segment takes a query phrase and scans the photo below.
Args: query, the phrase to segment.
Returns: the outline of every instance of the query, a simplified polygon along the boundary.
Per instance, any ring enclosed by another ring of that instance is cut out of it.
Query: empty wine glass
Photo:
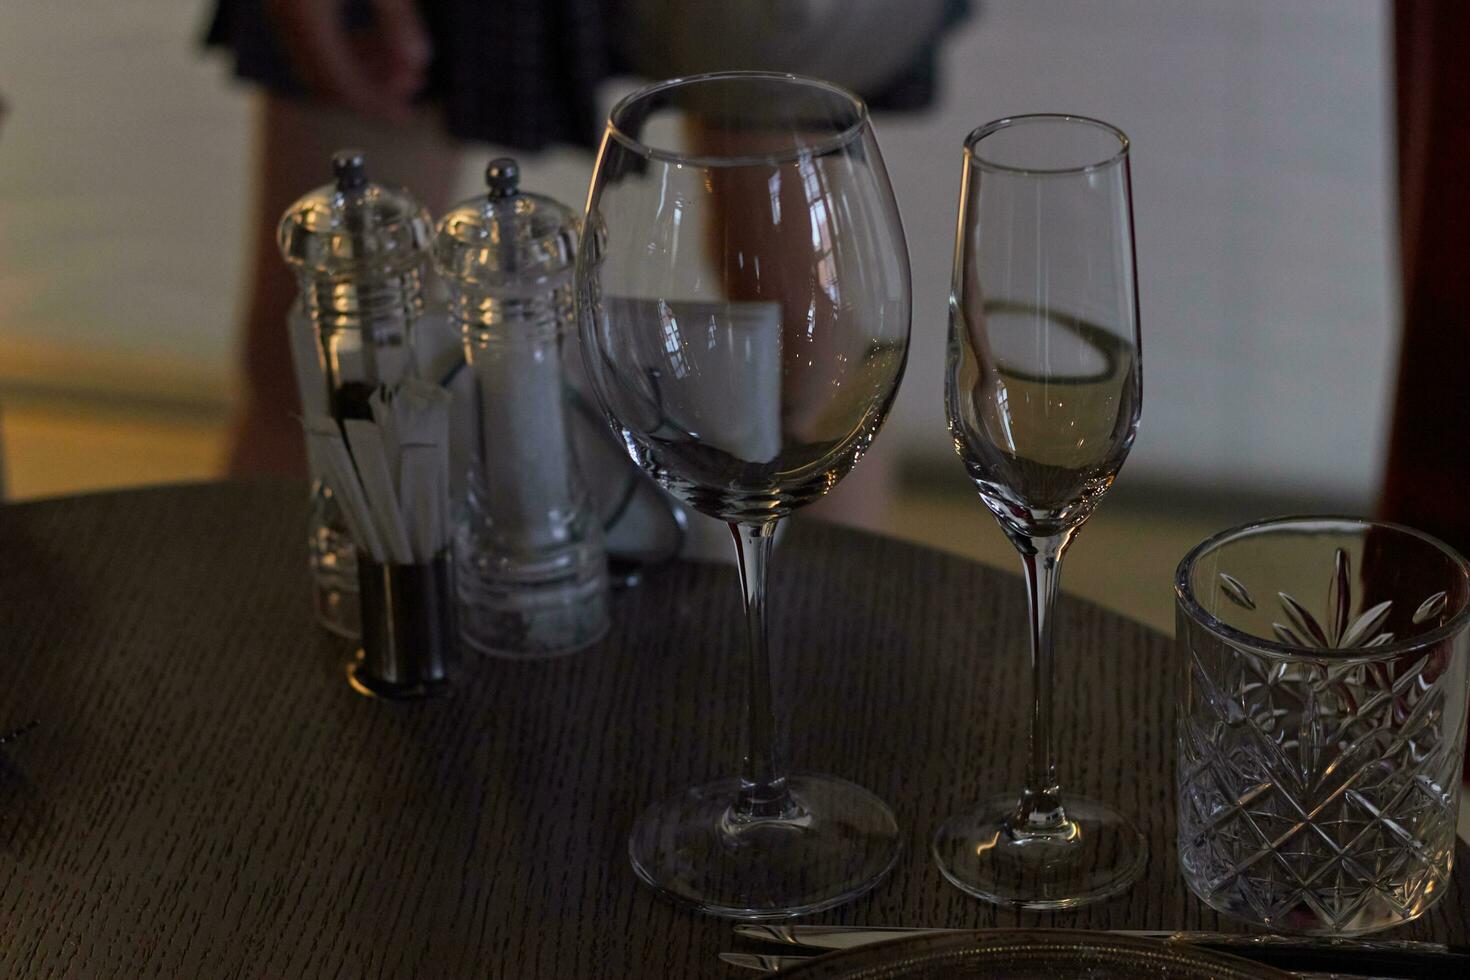
[[[1022,793],[994,796],[943,824],[933,842],[933,853],[947,879],[970,894],[1001,904],[1036,909],[1068,908],[1119,893],[1140,876],[1147,856],[1147,843],[1131,822],[1104,804],[1060,793],[1053,747],[1053,612],[1062,555],[1112,483],[1134,439],[1142,399],[1128,138],[1109,124],[1076,116],[1030,115],[999,120],[973,131],[966,143],[951,299],[946,408],[955,446],[984,501],[1022,557],[1029,597],[1033,692],[1029,763]]]
[[[831,84],[780,74],[731,72],[660,82],[621,101],[611,112],[589,194],[577,269],[578,300],[584,351],[592,388],[633,459],[660,484],[695,508],[728,523],[738,552],[749,650],[748,733],[740,776],[695,787],[650,808],[637,822],[629,843],[632,866],[643,880],[675,900],[718,915],[751,919],[797,916],[833,906],[871,889],[896,863],[899,836],[891,811],[867,790],[832,776],[787,772],[774,706],[766,627],[766,571],[777,521],[829,491],[863,455],[887,413],[906,363],[910,317],[910,280],[904,236],[885,170],[861,100]]]

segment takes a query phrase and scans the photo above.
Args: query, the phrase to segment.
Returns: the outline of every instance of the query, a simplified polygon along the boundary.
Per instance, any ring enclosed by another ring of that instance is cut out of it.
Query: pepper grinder
[[[460,634],[467,645],[489,655],[519,658],[550,657],[579,650],[598,640],[608,628],[608,579],[601,524],[593,510],[569,437],[562,344],[573,323],[572,277],[577,245],[576,217],[553,199],[519,190],[519,168],[511,158],[493,160],[486,169],[487,193],[461,203],[440,221],[433,247],[433,260],[449,292],[449,318],[461,333],[466,361],[474,372],[479,412],[456,547]]]
[[[296,276],[301,296],[288,325],[304,410],[329,413],[338,420],[371,417],[367,397],[381,384],[397,383],[414,370],[412,330],[424,307],[423,286],[433,225],[429,214],[408,192],[367,181],[362,153],[342,150],[332,160],[335,181],[306,194],[287,209],[278,227],[277,245]],[[360,631],[356,551],[338,502],[315,460],[311,460],[312,492],[309,526],[309,553],[318,623],[332,632],[355,639]]]

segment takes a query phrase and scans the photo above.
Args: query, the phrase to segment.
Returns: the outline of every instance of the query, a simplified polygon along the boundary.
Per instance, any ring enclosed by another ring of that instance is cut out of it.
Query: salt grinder
[[[433,225],[429,214],[408,192],[368,181],[362,154],[343,150],[332,159],[335,181],[306,194],[287,209],[278,227],[277,242],[282,255],[297,277],[301,297],[289,326],[304,410],[332,414],[337,420],[372,417],[366,399],[378,385],[398,382],[413,370],[412,330],[424,307],[423,286]],[[341,636],[356,637],[360,630],[356,550],[331,487],[320,477],[321,469],[312,460],[312,500],[308,541],[318,623]]]
[[[486,167],[487,194],[462,202],[439,222],[432,257],[449,291],[449,319],[460,332],[467,361],[475,375],[479,411],[475,450],[467,466],[464,518],[456,543],[460,633],[469,646],[490,655],[520,658],[557,656],[583,648],[599,639],[608,627],[608,582],[601,524],[595,515],[569,439],[562,344],[573,323],[572,277],[577,245],[576,218],[567,207],[547,197],[521,191],[516,161],[501,157]]]

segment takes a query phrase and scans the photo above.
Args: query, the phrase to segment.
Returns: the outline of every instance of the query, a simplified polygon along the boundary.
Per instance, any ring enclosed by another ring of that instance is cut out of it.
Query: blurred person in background
[[[254,122],[255,194],[249,214],[248,287],[242,334],[245,401],[231,436],[228,465],[230,474],[304,474],[305,460],[285,327],[296,284],[275,249],[275,228],[284,210],[300,195],[324,182],[330,154],[346,146],[364,150],[373,180],[407,186],[436,216],[448,208],[465,140],[533,153],[557,144],[594,149],[604,121],[598,107],[599,85],[617,74],[659,79],[722,69],[780,70],[826,78],[860,93],[875,110],[922,110],[936,97],[937,41],[968,13],[968,0],[354,0],[217,0],[206,43],[233,52],[235,75],[260,87]],[[869,464],[854,471],[836,517],[872,524],[881,514],[891,477],[884,467]]]

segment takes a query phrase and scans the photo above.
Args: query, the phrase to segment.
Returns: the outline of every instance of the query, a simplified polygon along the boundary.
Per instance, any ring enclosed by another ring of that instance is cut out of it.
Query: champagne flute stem
[[[1029,603],[1033,694],[1029,760],[1025,786],[1009,829],[1015,835],[1067,835],[1070,831],[1070,823],[1060,800],[1053,740],[1053,628],[1055,601],[1058,589],[1061,559],[1076,530],[1068,529],[1052,536],[1014,538],[1023,562]]]
[[[780,819],[791,816],[794,808],[787,786],[778,727],[774,710],[766,612],[767,572],[777,521],[772,520],[758,523],[729,523],[738,554],[748,643],[747,748],[741,771],[742,789],[734,816],[737,821]]]

